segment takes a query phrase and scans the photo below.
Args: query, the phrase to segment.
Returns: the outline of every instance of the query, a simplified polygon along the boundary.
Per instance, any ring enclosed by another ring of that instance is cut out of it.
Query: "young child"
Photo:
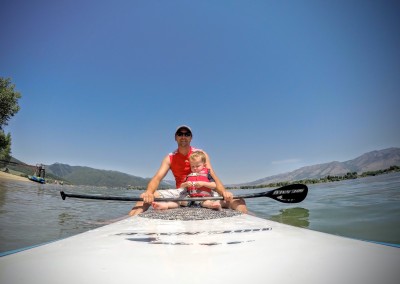
[[[209,169],[206,168],[206,158],[205,154],[201,151],[195,151],[189,156],[191,170],[191,174],[188,175],[185,182],[181,184],[181,188],[186,188],[188,196],[193,197],[204,197],[213,196],[212,189],[216,189],[216,184],[210,174]],[[178,208],[181,203],[175,202],[153,202],[152,205],[154,209],[163,210],[163,209]],[[217,210],[221,210],[221,205],[220,201],[204,200],[206,201],[201,202],[201,206],[207,208]]]

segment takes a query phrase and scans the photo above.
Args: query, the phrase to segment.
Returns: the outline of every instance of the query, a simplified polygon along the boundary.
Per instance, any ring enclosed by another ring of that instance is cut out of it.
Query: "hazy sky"
[[[12,155],[25,162],[51,164],[56,162],[119,171],[142,177],[152,177],[164,156],[175,149],[174,131],[179,124],[189,124],[194,134],[192,145],[207,150],[217,174],[225,184],[246,182],[313,164],[352,159],[368,151],[400,146],[400,1],[300,1],[144,1],[36,1],[2,0],[0,12],[0,76],[10,78],[22,96],[19,102],[21,109],[5,129],[12,134]]]

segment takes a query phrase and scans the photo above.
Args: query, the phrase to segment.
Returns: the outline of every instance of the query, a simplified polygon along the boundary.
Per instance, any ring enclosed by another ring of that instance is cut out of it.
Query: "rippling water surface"
[[[284,223],[339,235],[360,239],[400,244],[400,173],[397,173],[346,181],[313,185],[309,185],[309,194],[304,202],[297,204],[284,204],[268,198],[260,198],[250,199],[246,201],[251,212],[260,217]],[[138,196],[142,192],[132,190],[53,185],[45,185],[16,181],[0,180],[0,252],[38,244],[66,237],[104,225],[114,219],[126,215],[132,206],[132,202],[67,199],[63,201],[59,194],[60,190],[77,193],[117,195],[126,196]],[[259,189],[257,190],[234,190],[234,194],[265,191],[271,189]]]

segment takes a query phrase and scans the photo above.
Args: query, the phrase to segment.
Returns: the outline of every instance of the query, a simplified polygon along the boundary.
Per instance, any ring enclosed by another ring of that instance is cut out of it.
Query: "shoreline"
[[[12,180],[17,181],[32,182],[27,178],[11,174],[10,173],[0,172],[0,180]]]

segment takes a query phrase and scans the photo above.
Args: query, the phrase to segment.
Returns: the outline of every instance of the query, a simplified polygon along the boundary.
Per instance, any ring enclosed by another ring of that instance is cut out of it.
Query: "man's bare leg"
[[[229,205],[231,209],[238,211],[242,213],[247,214],[248,212],[246,204],[244,200],[245,199],[234,199]]]
[[[131,210],[129,213],[129,216],[134,216],[146,211],[147,211],[151,204],[147,203],[145,203],[142,201],[138,201],[135,205]],[[156,198],[159,198],[160,196],[157,191],[154,193],[154,197]]]
[[[216,210],[221,210],[222,207],[220,202],[219,201],[215,201],[207,200],[202,203],[202,207],[211,209]]]
[[[238,211],[242,213],[247,214],[248,212],[246,204],[244,200],[242,199],[235,199],[230,202],[229,203],[222,200],[221,203],[222,207],[225,208],[230,208],[230,209]]]
[[[164,210],[168,209],[177,208],[179,207],[179,203],[175,202],[154,202],[153,201],[152,206],[155,210]]]
[[[150,206],[150,204],[146,204],[142,201],[138,201],[135,205],[131,210],[129,213],[129,216],[134,216],[146,211]]]

